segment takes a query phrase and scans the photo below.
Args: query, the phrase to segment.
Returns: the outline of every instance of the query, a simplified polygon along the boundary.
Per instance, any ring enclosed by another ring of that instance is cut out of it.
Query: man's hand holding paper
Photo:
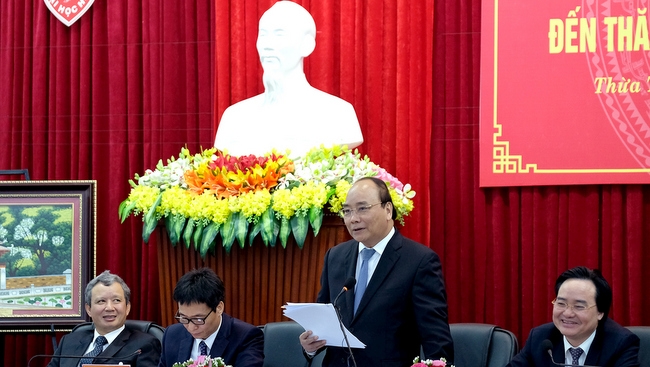
[[[347,347],[344,335],[339,324],[335,309],[331,303],[326,304],[316,303],[288,303],[284,308],[284,315],[300,324],[305,330],[314,332],[304,337],[309,339],[313,335],[319,337],[310,343],[316,346],[322,346],[322,343],[314,344],[314,341],[326,341],[325,345],[340,347]],[[365,344],[360,341],[344,327],[343,328],[351,348],[364,348]],[[306,348],[306,352],[312,352]]]

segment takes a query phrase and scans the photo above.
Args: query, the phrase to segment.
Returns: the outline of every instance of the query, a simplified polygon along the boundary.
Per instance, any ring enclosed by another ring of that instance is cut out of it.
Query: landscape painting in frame
[[[84,304],[84,287],[95,274],[95,219],[96,181],[0,181],[0,331],[41,331],[62,330],[87,320]]]

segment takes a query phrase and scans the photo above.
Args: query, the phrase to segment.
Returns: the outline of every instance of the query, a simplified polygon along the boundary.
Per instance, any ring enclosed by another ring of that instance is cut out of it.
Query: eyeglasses
[[[591,306],[587,306],[583,304],[578,304],[570,305],[566,302],[557,300],[558,299],[553,299],[552,303],[557,310],[565,311],[569,308],[573,310],[575,312],[583,312],[589,309],[598,306],[595,304]]]
[[[189,318],[182,316],[181,317],[177,311],[175,318],[181,323],[184,324],[194,323],[192,324],[196,325],[204,325],[208,316],[215,310],[211,310],[205,317],[199,317]]]
[[[369,205],[361,206],[356,209],[346,208],[342,209],[339,213],[342,217],[346,218],[350,217],[356,213],[360,216],[362,216],[368,213],[372,207],[373,207],[380,204],[384,204],[384,202],[380,202],[378,203]]]

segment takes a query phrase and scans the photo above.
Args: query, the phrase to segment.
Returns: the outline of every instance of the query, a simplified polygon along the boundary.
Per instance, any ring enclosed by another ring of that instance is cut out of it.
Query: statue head
[[[291,1],[278,1],[262,15],[259,22],[258,39],[256,44],[261,63],[264,70],[264,85],[267,92],[277,92],[282,89],[283,80],[297,74],[303,75],[303,59],[311,54],[315,48],[315,41],[316,29],[314,20],[308,11],[298,4]]]

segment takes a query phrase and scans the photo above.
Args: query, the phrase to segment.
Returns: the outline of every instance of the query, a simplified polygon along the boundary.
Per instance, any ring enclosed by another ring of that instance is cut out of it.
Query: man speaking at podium
[[[319,339],[310,329],[298,337],[306,353],[311,356],[318,352],[325,352],[323,367],[401,367],[410,366],[414,358],[420,355],[420,345],[427,359],[445,358],[451,364],[453,360],[453,344],[448,323],[446,295],[440,260],[434,251],[401,235],[394,227],[395,211],[388,188],[382,180],[374,177],[365,177],[355,182],[349,191],[342,212],[345,224],[353,239],[333,247],[326,253],[317,303],[332,303],[349,278],[356,278],[356,289],[345,292],[337,301],[343,323],[366,347],[362,349],[352,349],[352,355],[344,345],[337,347],[329,346],[323,351],[326,342],[334,342]]]
[[[63,337],[55,353],[58,357],[53,358],[47,367],[77,367],[83,364],[129,364],[133,367],[154,367],[158,365],[161,349],[160,341],[153,336],[139,331],[127,329],[125,325],[126,318],[130,311],[130,289],[119,276],[112,274],[108,271],[105,271],[89,282],[85,290],[85,308],[94,325],[94,330],[82,331],[75,331]],[[85,358],[71,358],[65,356],[88,356]]]
[[[522,351],[510,361],[509,367],[522,367],[526,366],[537,367],[559,365],[566,365],[610,367],[636,367],[640,365],[638,355],[640,342],[638,336],[607,317],[612,301],[612,289],[599,271],[580,266],[563,272],[556,281],[555,286],[556,297],[553,301],[552,322],[532,329]]]

